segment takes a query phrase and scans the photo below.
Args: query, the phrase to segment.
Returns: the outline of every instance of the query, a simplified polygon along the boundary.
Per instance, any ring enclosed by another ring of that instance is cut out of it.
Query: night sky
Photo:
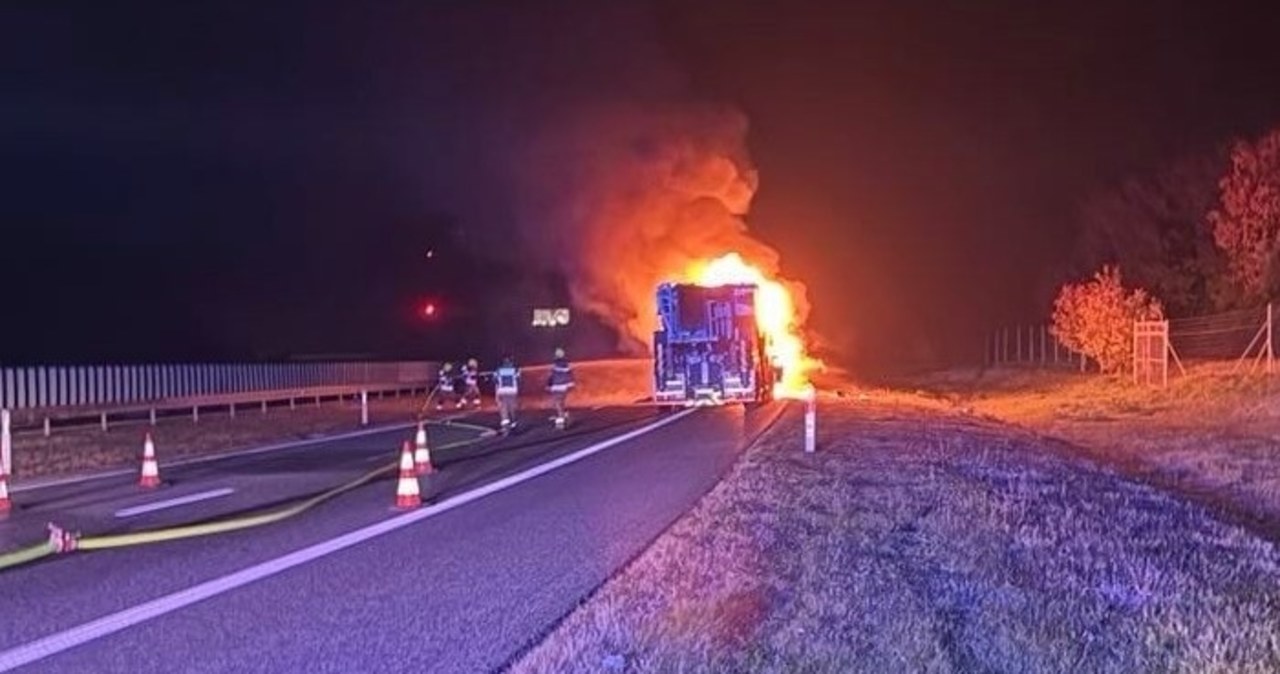
[[[5,362],[281,358],[304,353],[427,358],[517,345],[526,306],[564,301],[563,281],[522,251],[509,148],[583,102],[684,98],[736,106],[749,119],[748,145],[761,181],[749,220],[754,233],[781,253],[785,273],[809,285],[813,328],[854,366],[931,357],[952,360],[978,357],[985,329],[1002,322],[1042,320],[1073,235],[1077,207],[1087,195],[1184,155],[1280,124],[1280,21],[1239,3],[931,3],[681,2],[632,3],[318,2],[300,3],[7,3],[0,11],[0,217],[4,235],[0,245],[0,359]],[[441,319],[425,322],[415,311],[428,297],[441,302]]]

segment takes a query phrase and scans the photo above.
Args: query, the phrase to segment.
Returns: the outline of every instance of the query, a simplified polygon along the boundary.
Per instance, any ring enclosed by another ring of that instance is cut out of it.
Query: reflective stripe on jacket
[[[572,369],[567,359],[556,359],[552,365],[548,381],[548,388],[554,392],[563,392],[574,386],[574,377]]]
[[[501,367],[496,370],[495,375],[496,384],[495,389],[497,393],[514,393],[518,391],[519,370],[513,367]]]

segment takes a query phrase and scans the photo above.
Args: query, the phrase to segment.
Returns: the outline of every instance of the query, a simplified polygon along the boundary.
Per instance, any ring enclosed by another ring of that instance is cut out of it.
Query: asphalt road
[[[46,523],[53,522],[66,529],[100,536],[164,527],[235,515],[300,499],[346,483],[397,459],[402,442],[412,437],[411,430],[399,429],[360,435],[332,441],[309,441],[267,452],[241,454],[174,465],[166,464],[163,445],[157,447],[163,484],[158,489],[139,489],[137,474],[111,475],[14,491],[15,511],[0,523],[0,553],[44,538]],[[430,442],[441,445],[469,440],[478,436],[476,427],[429,425]]]
[[[422,480],[428,506],[405,515],[392,511],[394,480],[381,480],[341,496],[297,518],[274,525],[217,536],[59,557],[44,563],[0,573],[0,669],[39,648],[42,657],[20,671],[75,672],[492,671],[510,661],[691,506],[726,471],[742,448],[781,412],[780,405],[752,409],[730,408],[701,410],[676,418],[642,406],[579,413],[570,429],[559,433],[544,424],[436,456],[439,473]],[[309,456],[325,455],[354,470],[366,443],[356,442],[345,450],[312,447]],[[306,462],[284,455],[255,457],[285,474],[307,473]],[[517,484],[513,479],[530,470],[542,470],[611,442],[616,444]],[[383,456],[385,439],[370,435],[368,456]],[[223,479],[216,465],[205,465],[213,474],[200,479]],[[478,498],[477,491],[509,484],[506,488]],[[240,465],[241,472],[263,479],[251,465]]]

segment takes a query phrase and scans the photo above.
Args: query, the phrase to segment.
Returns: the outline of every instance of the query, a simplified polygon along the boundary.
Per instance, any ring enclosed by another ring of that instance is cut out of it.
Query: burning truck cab
[[[656,403],[688,405],[767,401],[772,398],[774,388],[782,379],[782,370],[768,355],[770,345],[767,336],[759,327],[756,312],[757,285],[748,283],[708,286],[664,282],[657,290],[659,327],[654,334],[654,399]]]

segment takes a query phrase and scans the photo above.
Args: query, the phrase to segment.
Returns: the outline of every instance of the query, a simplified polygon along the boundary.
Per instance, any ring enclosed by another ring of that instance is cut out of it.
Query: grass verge
[[[1275,534],[1280,535],[1280,452],[1276,452],[1276,440],[1280,438],[1280,380],[1233,371],[1234,363],[1192,363],[1186,376],[1171,372],[1167,389],[1132,385],[1127,379],[1029,370],[957,371],[937,374],[914,383],[932,403],[961,408],[1069,441],[1091,455],[1133,475],[1207,500],[1261,522]]]
[[[820,410],[820,453],[806,456],[794,417],[771,431],[705,499],[512,667],[513,672],[852,672],[963,672],[980,671],[1097,672],[1280,672],[1280,552],[1272,544],[1212,517],[1204,509],[1082,461],[1065,448],[994,424],[913,407],[825,399]]]

